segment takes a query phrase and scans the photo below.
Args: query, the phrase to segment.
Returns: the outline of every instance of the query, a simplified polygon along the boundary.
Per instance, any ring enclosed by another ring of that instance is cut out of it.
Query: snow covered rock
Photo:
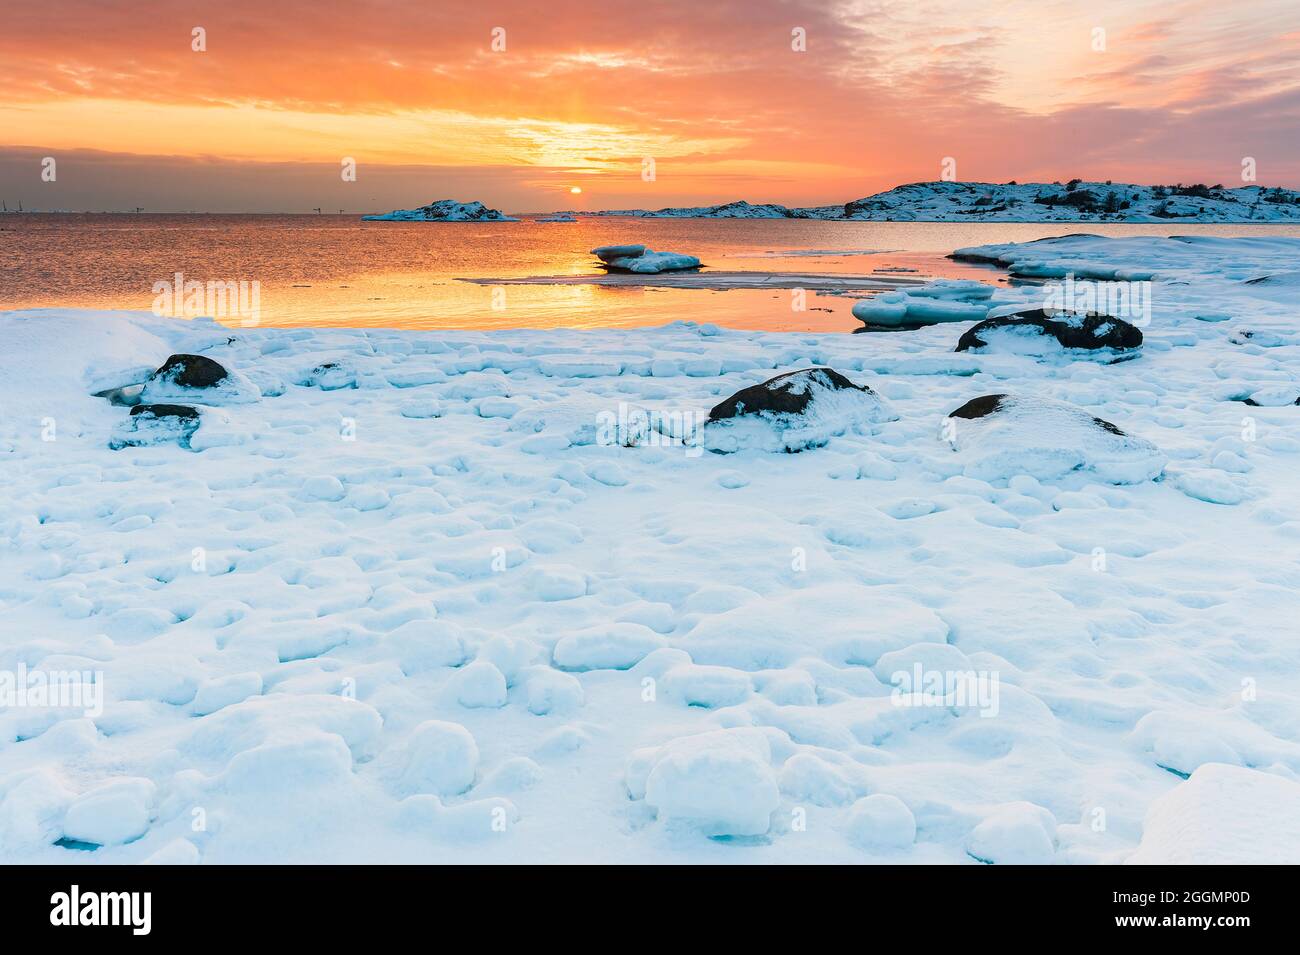
[[[407,744],[407,762],[400,781],[403,792],[449,796],[465,792],[473,783],[479,760],[479,751],[474,738],[466,728],[460,724],[436,720],[429,720],[417,725]]]
[[[702,429],[702,440],[705,447],[720,454],[747,449],[794,452],[825,445],[830,438],[865,426],[896,419],[887,404],[869,387],[857,385],[831,368],[811,368],[783,374],[737,392],[713,408]]]
[[[505,215],[498,210],[486,207],[482,202],[474,201],[463,203],[453,200],[445,199],[432,202],[425,206],[410,210],[396,210],[385,214],[361,216],[363,220],[378,221],[428,221],[451,222],[493,221],[520,221],[516,218]]]
[[[709,835],[761,835],[769,831],[771,814],[779,804],[779,790],[771,765],[771,747],[764,732],[751,728],[734,728],[675,739],[659,749],[635,753],[628,771],[629,791],[636,797],[643,795],[647,804],[656,809],[659,818],[692,826]]]
[[[132,407],[127,419],[115,428],[110,438],[109,447],[115,451],[130,447],[146,447],[174,443],[186,448],[190,447],[192,437],[200,424],[200,413],[195,407],[167,404],[142,404]]]
[[[1053,313],[1040,308],[987,319],[967,330],[961,335],[955,350],[959,352],[975,350],[1036,356],[1062,354],[1063,350],[1105,351],[1109,353],[1123,352],[1139,348],[1144,340],[1141,330],[1123,319],[1099,314]]]
[[[946,426],[953,449],[961,456],[966,476],[984,480],[1007,480],[1023,474],[1041,480],[1055,479],[1074,471],[1088,471],[1107,483],[1128,484],[1154,479],[1164,470],[1165,456],[1147,440],[1126,434],[1116,426],[1072,405],[1049,399],[994,394],[973,399],[950,413]]]
[[[1282,776],[1243,767],[1207,763],[1152,804],[1146,816],[1141,842],[1136,852],[1126,861],[1131,864],[1293,865],[1300,861],[1300,783]]]
[[[218,385],[229,377],[228,371],[219,363],[205,356],[185,354],[173,354],[156,371],[152,377],[156,380],[167,381],[181,387],[192,388],[210,388]]]
[[[261,396],[261,390],[246,377],[227,369],[219,363],[202,355],[188,354],[173,354],[157,369],[145,384],[139,399],[145,403],[156,403],[190,401],[207,405],[239,404],[257,401]]]
[[[357,387],[357,375],[354,369],[343,363],[330,361],[319,364],[304,372],[298,376],[296,383],[300,385],[320,388],[323,392]]]
[[[698,268],[702,263],[696,257],[679,253],[653,251],[642,245],[624,245],[600,247],[592,250],[592,254],[596,255],[607,268],[612,271],[651,274],[667,271],[681,270]]]

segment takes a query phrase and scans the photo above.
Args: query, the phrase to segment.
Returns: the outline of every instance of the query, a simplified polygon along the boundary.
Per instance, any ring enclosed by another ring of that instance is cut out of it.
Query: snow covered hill
[[[619,210],[585,214],[653,218],[796,218],[886,221],[1125,222],[1300,222],[1300,192],[1252,185],[1230,189],[1200,185],[1153,186],[1073,180],[1066,183],[990,183],[937,181],[905,185],[842,205],[792,208],[777,204],[751,204],[742,200],[714,206]]]
[[[1225,189],[1221,186],[1150,186],[1073,180],[1067,183],[994,184],[967,182],[931,182],[911,184],[847,203],[841,216],[849,219],[937,221],[1018,221],[1215,222],[1300,221],[1300,192],[1253,186]]]

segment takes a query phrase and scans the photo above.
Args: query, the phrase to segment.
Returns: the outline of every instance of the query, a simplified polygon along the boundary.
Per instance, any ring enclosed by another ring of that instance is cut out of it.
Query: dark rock
[[[971,400],[949,413],[948,417],[953,418],[976,419],[985,417],[997,413],[1008,396],[1004,394],[994,394],[977,397]],[[1103,419],[1093,416],[1091,421],[1097,426],[1110,433],[1119,436],[1126,436],[1126,433],[1113,424]]]
[[[143,415],[156,418],[171,417],[185,419],[196,419],[200,416],[198,410],[189,406],[170,404],[142,404],[131,407],[130,416],[134,417]]]
[[[709,420],[714,421],[763,412],[774,414],[801,414],[813,398],[811,385],[815,383],[829,390],[843,390],[850,389],[875,395],[870,388],[857,385],[832,368],[818,367],[786,373],[737,392],[711,410]]]
[[[153,379],[166,381],[182,387],[195,388],[206,388],[214,386],[227,379],[229,373],[221,364],[207,357],[189,354],[176,354],[170,356],[154,374]]]
[[[972,419],[984,417],[997,411],[1006,394],[994,394],[982,396],[971,400],[949,413],[949,417]]]
[[[1079,315],[1071,314],[1054,314],[1039,308],[984,320],[967,330],[960,338],[955,350],[959,352],[988,346],[988,341],[982,335],[999,329],[1033,327],[1043,334],[1053,336],[1063,348],[1092,350],[1101,349],[1125,350],[1140,347],[1144,339],[1141,330],[1125,320],[1111,316],[1098,314]]]

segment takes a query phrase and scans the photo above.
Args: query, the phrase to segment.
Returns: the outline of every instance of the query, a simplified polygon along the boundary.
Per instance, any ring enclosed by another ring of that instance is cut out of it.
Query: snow
[[[1154,802],[1146,818],[1138,851],[1127,860],[1130,864],[1269,865],[1292,865],[1300,856],[1300,781],[1253,769],[1210,763],[1197,770],[1191,777]]]
[[[987,317],[991,308],[989,300],[995,290],[990,286],[967,280],[939,280],[929,284],[913,288],[890,291],[855,303],[851,314],[869,326],[910,328],[950,322],[979,321]]]
[[[384,862],[459,861],[1109,863],[1184,861],[1300,861],[1295,620],[1300,532],[1297,423],[1300,370],[1293,301],[1253,279],[1294,271],[1300,242],[1282,239],[1070,239],[972,253],[1104,276],[1153,274],[1152,316],[1135,359],[1112,365],[1062,355],[953,353],[967,322],[873,335],[759,333],[682,322],[655,330],[477,332],[243,328],[125,313],[38,310],[0,316],[0,707],[0,863]],[[258,388],[253,400],[215,404],[197,388],[193,434],[111,449],[132,408],[95,395],[141,384],[172,354],[205,354]],[[870,394],[808,383],[811,411],[753,425],[761,441],[722,455],[690,440],[712,410],[746,388],[810,367],[832,369]],[[103,699],[58,706],[15,701],[16,673],[63,674]],[[1041,308],[1044,288],[1027,284],[983,294],[937,286],[915,301]],[[989,696],[926,692],[927,679],[984,675]],[[986,395],[1011,395],[1006,413],[951,418],[961,406]]]
[[[916,839],[916,822],[912,812],[903,801],[889,794],[877,793],[860,799],[853,804],[848,816],[846,834],[850,840],[868,850],[902,850],[911,846]]]
[[[519,219],[505,215],[498,210],[489,208],[479,201],[464,203],[448,199],[433,201],[425,206],[409,210],[397,210],[383,214],[362,216],[363,220],[382,221],[430,221],[453,222],[489,221],[520,221]]]
[[[684,823],[707,835],[755,836],[767,833],[771,825],[771,815],[781,800],[771,762],[771,749],[765,732],[752,728],[731,728],[677,739],[651,752],[634,754],[628,772],[628,789],[633,798],[642,798],[666,823]]]

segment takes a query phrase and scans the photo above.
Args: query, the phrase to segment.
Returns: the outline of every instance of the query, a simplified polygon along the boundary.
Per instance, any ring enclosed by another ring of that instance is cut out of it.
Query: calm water
[[[603,218],[568,224],[363,222],[352,216],[67,214],[0,216],[0,309],[63,307],[151,309],[156,281],[170,282],[179,270],[188,280],[260,283],[260,320],[263,325],[402,327],[406,328],[615,327],[657,325],[680,319],[767,330],[851,330],[860,324],[849,315],[854,298],[808,294],[806,311],[792,311],[790,290],[679,290],[550,285],[494,288],[457,281],[461,278],[593,274],[592,246],[638,241],[656,249],[691,253],[715,269],[812,272],[978,278],[1005,283],[998,270],[947,261],[945,254],[964,245],[1026,240],[1081,231],[1111,235],[1300,235],[1297,226],[1247,226],[822,222],[811,220],[658,220]],[[822,250],[832,254],[788,255],[792,250]]]

